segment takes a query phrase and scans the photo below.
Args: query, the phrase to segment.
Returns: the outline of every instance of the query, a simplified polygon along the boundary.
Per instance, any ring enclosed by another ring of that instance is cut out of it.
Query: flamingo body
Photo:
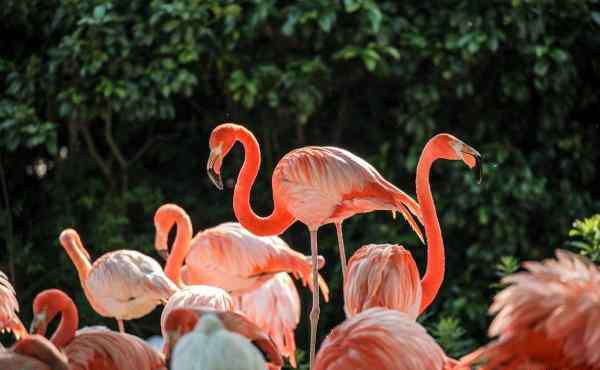
[[[17,339],[26,335],[27,331],[24,327],[17,314],[19,310],[19,307],[14,288],[10,283],[7,276],[0,270],[0,330],[9,330],[13,332],[17,338]]]
[[[50,342],[45,338],[39,335],[32,335],[18,341],[12,349],[8,350],[0,349],[0,369],[13,370],[70,370],[67,358]]]
[[[288,358],[292,366],[297,367],[295,354],[296,348],[294,333],[300,319],[300,299],[296,288],[290,276],[286,273],[278,273],[267,282],[259,288],[251,292],[239,296],[235,298],[237,308],[245,314],[249,319],[255,323],[270,336],[283,356]]]
[[[347,317],[351,317],[366,309],[374,307],[383,307],[404,312],[411,318],[416,319],[420,311],[422,290],[419,274],[416,264],[410,253],[400,245],[381,244],[383,245],[372,244],[361,247],[351,258],[348,264],[348,275],[344,287],[344,295],[346,300],[345,309]]]

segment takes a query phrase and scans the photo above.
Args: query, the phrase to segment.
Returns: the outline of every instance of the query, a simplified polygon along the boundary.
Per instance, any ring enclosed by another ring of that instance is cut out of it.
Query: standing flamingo
[[[156,237],[156,249],[161,256],[168,256],[165,273],[181,285],[180,273],[185,277],[185,283],[217,286],[224,289],[234,296],[254,290],[280,272],[290,272],[302,279],[303,283],[313,289],[311,261],[305,256],[293,250],[280,237],[259,237],[252,234],[238,223],[227,222],[200,232],[187,244],[179,241],[191,239],[192,231],[191,221],[188,214],[180,207],[174,204],[165,204],[158,209],[155,215]],[[170,229],[177,224],[177,236],[171,255],[168,252],[167,240]],[[328,287],[319,275],[319,284],[326,301],[328,300]],[[319,255],[319,268],[324,264],[324,259]],[[186,263],[185,275],[182,266],[184,259]]]
[[[361,247],[350,260],[348,278],[344,285],[347,315],[351,316],[366,308],[379,306],[396,309],[407,313],[414,318],[425,310],[434,300],[443,282],[445,267],[445,256],[443,240],[429,181],[430,168],[436,159],[463,160],[470,168],[479,167],[480,154],[475,150],[450,134],[438,134],[429,140],[422,152],[417,166],[416,185],[417,199],[421,207],[427,243],[427,269],[424,278],[419,283],[419,273],[412,255],[400,245],[369,245]]]
[[[585,257],[557,249],[556,254],[557,259],[550,259],[540,262],[527,262],[523,264],[527,271],[515,273],[504,278],[502,282],[510,285],[496,296],[489,312],[496,315],[489,329],[489,336],[499,337],[481,349],[462,359],[461,363],[469,364],[481,359],[486,360],[482,370],[507,369],[545,369],[600,370],[600,269]]]
[[[260,352],[243,336],[226,330],[215,315],[209,314],[204,316],[202,320],[193,331],[182,337],[175,348],[172,363],[172,370],[179,370],[230,369],[241,370],[265,370],[266,364]]]
[[[11,350],[6,350],[0,347],[0,369],[7,370],[71,370],[66,357],[50,342],[45,338],[39,335],[29,335],[16,343]]]
[[[129,334],[113,332],[103,327],[96,327],[86,328],[76,331],[78,326],[78,313],[74,302],[62,291],[55,289],[49,289],[38,294],[34,300],[33,307],[34,317],[31,326],[31,332],[36,334],[45,335],[48,324],[60,313],[60,322],[50,341],[58,348],[62,349],[69,360],[70,370],[127,370],[131,369],[142,370],[166,370],[164,357],[141,339]]]
[[[251,292],[240,295],[235,298],[237,308],[243,312],[249,319],[255,323],[270,336],[283,356],[288,358],[293,368],[297,366],[295,355],[296,347],[294,333],[300,319],[300,299],[296,288],[290,276],[286,273],[282,272],[277,274],[262,286]]]
[[[17,339],[23,337],[28,333],[17,315],[19,307],[14,288],[10,283],[7,276],[0,270],[0,329],[3,331],[7,330],[12,331]]]
[[[334,223],[336,228],[343,275],[345,281],[346,271],[346,259],[342,231],[342,222],[357,213],[363,213],[379,210],[391,210],[393,214],[399,210],[422,240],[422,234],[411,212],[421,219],[421,211],[419,205],[409,196],[382,177],[375,168],[362,159],[343,149],[332,147],[304,147],[288,153],[278,163],[273,173],[272,182],[274,209],[269,217],[259,217],[250,207],[250,192],[259,170],[261,158],[259,145],[253,134],[242,126],[234,124],[221,124],[212,131],[209,141],[210,153],[207,165],[208,176],[219,189],[224,188],[220,174],[222,161],[237,141],[241,142],[245,151],[245,159],[235,187],[233,203],[234,211],[239,222],[254,234],[264,236],[281,234],[297,220],[308,226],[310,233],[314,286],[317,286],[317,231],[323,224]],[[310,316],[311,325],[310,356],[311,369],[314,362],[317,324],[320,311],[318,289],[313,290],[313,305]]]
[[[169,345],[167,353],[170,353],[175,347],[182,336],[192,331],[203,317],[207,315],[216,315],[223,325],[226,330],[242,335],[252,342],[264,355],[269,364],[269,369],[278,369],[283,365],[283,361],[279,352],[275,344],[268,334],[266,333],[241,313],[230,311],[223,311],[207,309],[197,309],[181,308],[172,310],[166,318],[166,326],[167,335],[164,340]]]
[[[336,327],[332,331],[323,342],[316,359],[315,370],[426,370],[444,370],[453,368],[454,361],[446,357],[443,351],[433,338],[427,334],[426,330],[411,317],[402,312],[381,308],[370,308],[348,319]]]
[[[60,236],[60,242],[75,266],[78,272],[81,285],[90,304],[95,311],[102,316],[116,318],[120,332],[124,332],[123,320],[128,320],[142,317],[148,314],[159,304],[167,301],[169,297],[178,290],[177,286],[165,275],[160,265],[153,259],[141,253],[131,250],[120,250],[104,254],[91,265],[90,256],[84,247],[79,236],[74,229],[65,229]]]

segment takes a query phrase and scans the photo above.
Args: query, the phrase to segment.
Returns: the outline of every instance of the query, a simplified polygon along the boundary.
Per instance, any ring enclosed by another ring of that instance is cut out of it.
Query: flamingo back
[[[368,244],[356,251],[349,261],[347,279],[344,286],[344,294],[346,302],[345,309],[347,317],[351,317],[369,308],[376,307],[383,307],[404,312],[410,317],[414,319],[418,316],[421,303],[422,289],[418,270],[411,253],[399,245],[383,244]]]
[[[296,362],[295,353],[296,347],[294,333],[300,319],[300,299],[296,288],[290,276],[286,273],[278,273],[271,279],[261,287],[252,292],[238,296],[235,300],[238,309],[246,314],[248,318],[254,322],[272,338],[282,355],[288,358],[292,366],[296,367]]]
[[[19,340],[11,350],[0,349],[0,369],[7,370],[70,370],[69,367],[67,357],[63,354],[47,339],[39,335],[31,335]]]
[[[17,336],[21,337],[26,334],[26,330],[17,315],[19,307],[15,291],[8,278],[1,270],[0,273],[0,329],[8,329],[15,332]]]
[[[166,276],[157,261],[141,253],[131,250],[118,250],[104,255],[95,261],[86,281],[86,285],[92,295],[96,307],[101,315],[126,320],[139,318],[148,314],[159,304],[167,301],[172,294],[180,289]]]
[[[316,358],[315,370],[344,370],[348,369],[359,370],[443,370],[445,365],[445,354],[432,337],[427,334],[426,330],[411,317],[402,312],[381,308],[370,308],[348,319],[333,329],[322,344]]]

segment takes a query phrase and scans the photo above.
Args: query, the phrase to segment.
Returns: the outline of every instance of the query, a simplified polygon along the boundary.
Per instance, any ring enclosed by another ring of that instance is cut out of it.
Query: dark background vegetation
[[[446,244],[447,276],[441,294],[422,321],[454,356],[485,342],[488,303],[497,289],[498,275],[515,270],[518,260],[549,257],[557,247],[565,247],[572,221],[600,210],[599,164],[600,12],[597,0],[399,1],[360,0],[295,2],[268,0],[245,1],[148,0],[3,0],[0,9],[0,171],[2,186],[0,268],[9,274],[17,290],[24,320],[30,320],[32,297],[43,288],[60,287],[76,299],[84,325],[104,322],[114,328],[115,323],[95,315],[83,296],[74,268],[56,239],[63,228],[76,227],[94,257],[118,248],[138,249],[154,257],[152,213],[164,202],[175,202],[187,209],[197,230],[232,220],[232,187],[243,157],[241,148],[235,148],[224,164],[227,191],[217,192],[205,175],[209,133],[217,123],[228,121],[243,123],[254,132],[262,145],[263,161],[252,203],[263,215],[271,210],[270,175],[280,156],[302,145],[334,145],[346,148],[371,162],[386,177],[413,196],[416,162],[426,140],[438,132],[451,132],[484,153],[484,181],[480,186],[471,172],[459,163],[437,163],[431,180]],[[388,212],[356,216],[344,224],[348,255],[365,243],[400,242],[412,251],[423,270],[425,250],[402,220],[393,221]],[[323,307],[319,329],[320,339],[343,318],[335,228],[326,225],[320,232],[320,250],[328,262],[323,272],[333,291],[332,302]],[[126,325],[134,333],[145,337],[159,332],[159,308],[154,314]],[[296,249],[309,254],[308,231],[299,223],[282,236]],[[301,349],[307,348],[309,296],[302,288],[303,318],[296,337]]]

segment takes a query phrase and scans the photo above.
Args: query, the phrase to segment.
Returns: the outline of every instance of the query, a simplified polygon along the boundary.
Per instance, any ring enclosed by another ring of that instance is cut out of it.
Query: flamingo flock
[[[155,250],[165,261],[164,269],[156,259],[134,250],[116,250],[92,260],[75,228],[66,228],[57,240],[72,261],[89,305],[100,316],[117,319],[118,332],[101,326],[79,328],[78,309],[66,292],[54,288],[38,293],[33,303],[33,319],[28,331],[20,319],[16,294],[6,275],[0,271],[0,329],[14,333],[16,343],[8,350],[0,346],[0,370],[278,370],[286,364],[297,367],[295,333],[301,314],[301,302],[293,277],[311,290],[309,370],[465,370],[477,368],[491,370],[600,370],[600,269],[584,257],[558,250],[555,259],[524,263],[525,270],[504,278],[507,287],[495,297],[489,312],[496,315],[489,329],[492,342],[459,359],[452,359],[415,319],[433,303],[444,281],[445,269],[444,241],[428,176],[434,162],[440,159],[463,162],[470,168],[481,171],[479,152],[450,134],[437,134],[426,143],[416,168],[416,200],[385,179],[373,166],[350,152],[336,147],[306,147],[293,150],[280,159],[272,175],[273,213],[263,218],[254,212],[250,203],[251,190],[260,169],[260,147],[253,133],[241,125],[227,123],[216,126],[209,139],[208,177],[222,190],[221,170],[223,161],[237,141],[243,145],[245,155],[233,194],[233,209],[238,222],[226,222],[194,233],[191,218],[179,204],[163,204],[154,212]],[[360,247],[347,262],[341,224],[353,215],[381,210],[401,213],[418,238],[427,246],[427,265],[422,278],[409,250],[398,244],[370,244]],[[318,253],[317,233],[322,225],[335,224],[342,272],[344,308],[347,318],[329,333],[317,351],[316,334],[320,311],[319,294],[327,302],[331,293],[319,270],[326,262]],[[144,317],[161,305],[162,349],[126,332],[124,321]],[[311,256],[299,253],[278,236],[298,220],[309,227]],[[48,340],[47,328],[56,318],[60,322]],[[175,239],[170,246],[168,233],[176,227]]]

